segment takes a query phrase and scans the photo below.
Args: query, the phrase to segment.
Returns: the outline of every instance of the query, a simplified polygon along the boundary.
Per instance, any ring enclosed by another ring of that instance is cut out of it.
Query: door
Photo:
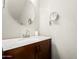
[[[47,41],[40,42],[40,48],[39,59],[51,59],[51,41],[49,40],[45,40]]]
[[[3,52],[3,55],[6,56],[12,56],[7,58],[8,57],[2,58],[4,59],[34,59],[34,50],[33,45],[26,45],[28,46],[21,47],[7,51]]]
[[[35,54],[35,59],[51,59],[51,40],[50,39],[48,40],[42,41],[35,44],[35,53],[34,56]]]

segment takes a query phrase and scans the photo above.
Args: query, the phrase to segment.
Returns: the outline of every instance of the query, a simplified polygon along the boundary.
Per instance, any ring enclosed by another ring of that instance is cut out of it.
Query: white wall
[[[3,29],[2,34],[3,32],[2,36],[3,34],[3,39],[13,38],[22,37],[23,34],[26,33],[27,28],[30,32],[32,36],[33,34],[34,36],[34,31],[39,29],[37,28],[39,27],[38,24],[39,24],[38,21],[38,12],[37,14],[38,10],[35,12],[36,17],[35,18],[33,24],[32,24],[28,26],[21,25],[18,23],[17,22],[15,19],[18,19],[20,18],[20,16],[21,15],[18,16],[19,15],[17,14],[21,14],[24,7],[23,8],[24,4],[22,3],[25,3],[25,0],[16,0],[18,1],[14,0],[6,0],[5,3],[5,8],[3,8],[2,15],[2,19],[3,17],[2,22],[2,28],[3,26],[2,31]],[[11,11],[7,8],[12,8],[10,9],[14,12],[12,13],[16,13],[14,15],[15,18],[13,18],[11,14],[9,12]],[[38,9],[39,8],[36,8],[38,5],[36,5],[35,8]],[[18,17],[19,17],[19,18],[17,18],[16,17],[16,15]],[[37,4],[37,1],[36,3]],[[11,6],[11,4],[12,4],[12,5]]]
[[[76,0],[40,0],[40,27],[39,31],[40,29],[40,34],[43,35],[47,35],[52,37],[52,44],[55,44],[51,46],[53,47],[51,48],[54,48],[54,51],[52,52],[55,52],[54,57],[55,55],[54,59],[76,59],[76,47],[77,49],[76,44]],[[49,24],[49,19],[50,21],[49,16],[51,12],[52,12],[55,11],[59,13],[59,21],[58,19],[57,23],[53,23],[51,27]]]

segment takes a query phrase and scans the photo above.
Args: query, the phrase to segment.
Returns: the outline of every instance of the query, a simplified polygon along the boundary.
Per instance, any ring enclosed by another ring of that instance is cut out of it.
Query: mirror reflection
[[[19,24],[24,25],[28,25],[32,24],[35,18],[35,15],[36,11],[35,13],[36,9],[32,1],[30,0],[9,0],[8,3],[7,7],[8,11],[12,18],[14,18],[16,22],[17,21]]]

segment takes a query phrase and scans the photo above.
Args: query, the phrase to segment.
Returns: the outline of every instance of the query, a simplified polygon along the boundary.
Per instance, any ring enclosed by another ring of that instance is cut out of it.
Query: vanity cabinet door
[[[39,59],[51,59],[51,41],[49,40],[45,40],[47,41],[40,42],[40,50],[39,55]]]
[[[34,59],[51,59],[51,40],[49,40],[51,39],[47,40],[36,43],[35,47],[36,49],[34,50],[36,50],[35,54],[36,58]]]
[[[7,51],[3,52],[3,55],[6,56],[11,56],[11,58],[8,58],[6,57],[2,59],[34,59],[34,52],[33,45],[28,45],[26,46],[14,49]]]

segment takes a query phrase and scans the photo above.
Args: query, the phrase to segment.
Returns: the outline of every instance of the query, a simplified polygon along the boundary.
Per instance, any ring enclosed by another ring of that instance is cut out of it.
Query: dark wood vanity
[[[3,59],[51,59],[51,39],[47,39],[47,40],[42,41],[31,44],[24,46],[13,49],[5,51],[3,51]]]

